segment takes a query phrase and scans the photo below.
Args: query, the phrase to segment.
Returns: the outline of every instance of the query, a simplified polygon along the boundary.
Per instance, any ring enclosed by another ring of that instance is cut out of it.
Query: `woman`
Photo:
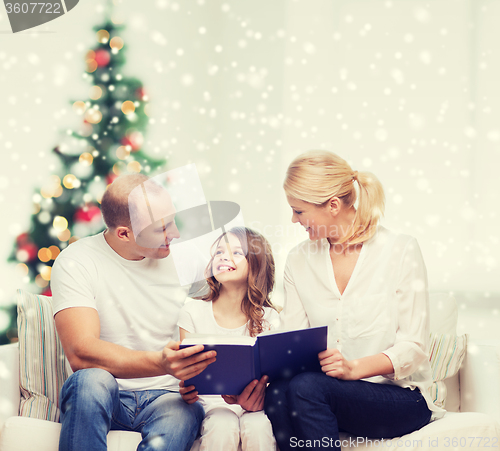
[[[400,436],[420,428],[445,412],[432,404],[428,391],[431,381],[431,373],[428,357],[425,350],[429,332],[427,279],[425,266],[416,239],[392,232],[377,224],[384,210],[384,193],[380,182],[370,173],[353,171],[346,161],[331,152],[313,151],[298,156],[289,166],[284,184],[287,199],[293,211],[292,222],[299,222],[309,232],[309,239],[290,251],[285,270],[285,302],[282,314],[283,328],[292,329],[328,325],[328,349],[318,355],[323,373],[303,373],[288,381],[273,382],[266,391],[265,410],[272,423],[275,436],[281,451],[314,444],[313,440],[320,440],[322,449],[340,449],[339,430],[369,438],[390,438]],[[358,208],[353,207],[357,199],[356,184],[359,190]]]

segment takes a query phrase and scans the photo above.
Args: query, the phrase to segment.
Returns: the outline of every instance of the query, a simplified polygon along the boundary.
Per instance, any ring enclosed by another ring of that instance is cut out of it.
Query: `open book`
[[[319,352],[324,351],[327,347],[327,326],[318,327],[291,331],[274,331],[261,334],[256,337],[217,335],[190,334],[182,341],[181,348],[203,343],[205,347],[204,351],[213,350],[217,352],[216,361],[208,366],[203,372],[185,382],[185,386],[194,385],[199,394],[215,394],[238,395],[254,379],[259,379],[266,374],[270,382],[279,379],[288,379],[302,372],[321,372],[318,356]]]

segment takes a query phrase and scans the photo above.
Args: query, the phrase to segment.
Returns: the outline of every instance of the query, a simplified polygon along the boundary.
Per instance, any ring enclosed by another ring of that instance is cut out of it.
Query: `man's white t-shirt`
[[[51,276],[54,315],[64,309],[74,307],[89,307],[97,310],[100,322],[100,339],[135,350],[160,351],[171,340],[178,340],[178,331],[177,324],[179,313],[189,290],[180,286],[176,270],[171,256],[163,259],[151,259],[147,258],[137,261],[126,260],[114,251],[105,240],[103,233],[100,234],[82,239],[72,244],[59,255],[54,264]],[[178,380],[169,375],[155,377],[126,379],[117,379],[120,390],[136,390],[165,389],[178,391]]]

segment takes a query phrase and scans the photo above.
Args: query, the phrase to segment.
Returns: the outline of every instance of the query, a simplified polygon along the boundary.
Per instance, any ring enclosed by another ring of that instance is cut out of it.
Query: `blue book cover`
[[[220,336],[191,334],[181,343],[181,349],[196,344],[203,344],[206,350],[215,350],[217,354],[216,362],[212,363],[202,373],[184,382],[186,386],[194,385],[200,395],[217,394],[238,395],[253,379],[259,379],[264,375],[268,376],[270,382],[277,379],[288,379],[302,372],[311,371],[322,372],[317,355],[327,348],[327,326],[291,331],[275,331],[259,335],[255,338],[249,337]]]

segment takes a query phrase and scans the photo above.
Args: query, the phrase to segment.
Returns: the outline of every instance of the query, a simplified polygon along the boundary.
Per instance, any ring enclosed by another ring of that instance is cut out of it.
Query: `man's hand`
[[[326,375],[344,380],[357,380],[358,378],[354,373],[354,371],[352,363],[344,358],[340,351],[334,348],[329,348],[318,354],[322,370]]]
[[[263,410],[264,406],[265,390],[268,379],[268,376],[263,376],[260,381],[255,380],[250,383],[247,386],[240,395],[222,395],[223,399],[229,404],[238,404],[245,410],[252,412]]]
[[[180,381],[179,386],[179,394],[180,392],[182,398],[185,402],[189,404],[193,404],[195,402],[199,399],[197,390],[196,392],[195,390],[195,386],[193,385],[186,387],[185,386],[184,381]]]
[[[170,341],[163,349],[161,359],[161,365],[165,373],[172,375],[178,379],[185,380],[192,378],[200,373],[211,363],[215,362],[216,358],[216,351],[202,352],[204,348],[203,345],[192,346],[181,350],[179,348],[180,342],[176,342]]]

